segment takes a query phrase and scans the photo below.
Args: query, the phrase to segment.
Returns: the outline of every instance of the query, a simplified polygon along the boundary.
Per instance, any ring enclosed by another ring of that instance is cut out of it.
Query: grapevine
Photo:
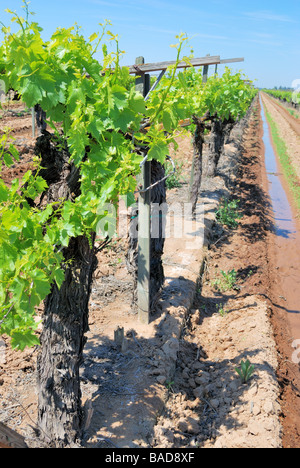
[[[264,89],[264,92],[276,98],[289,103],[293,102],[293,93],[292,91],[280,90],[270,90]]]
[[[36,326],[34,318],[36,306],[42,302],[50,292],[53,282],[60,288],[64,280],[63,257],[63,248],[68,246],[70,239],[95,232],[98,224],[105,215],[100,208],[107,203],[115,203],[120,195],[128,195],[129,203],[134,200],[133,194],[136,186],[135,176],[139,171],[142,158],[135,150],[134,141],[141,141],[149,147],[149,158],[155,158],[163,162],[168,152],[168,145],[173,137],[167,137],[157,122],[164,110],[164,100],[160,105],[160,114],[145,107],[144,98],[131,86],[122,86],[130,81],[128,68],[120,68],[118,38],[108,30],[109,22],[105,22],[100,33],[94,33],[87,42],[80,33],[78,26],[67,29],[58,29],[47,43],[41,37],[42,30],[37,23],[29,21],[30,13],[26,2],[26,19],[7,9],[12,16],[12,21],[20,26],[18,33],[12,33],[10,27],[3,26],[4,40],[0,49],[0,70],[7,89],[14,88],[29,108],[37,104],[47,113],[47,121],[61,147],[66,147],[70,155],[70,160],[80,170],[80,195],[73,199],[43,205],[42,200],[48,185],[41,175],[40,159],[36,157],[34,169],[26,173],[21,181],[15,180],[10,188],[0,180],[0,218],[1,228],[0,255],[2,268],[0,275],[0,331],[12,337],[12,346],[22,349],[38,342],[35,332]],[[1,139],[1,163],[10,167],[19,157],[8,132]],[[152,122],[151,131],[146,135],[140,131],[141,123],[146,117]],[[109,54],[107,44],[101,42],[106,37],[116,45],[116,51]],[[102,44],[102,65],[94,56]],[[184,40],[181,36],[178,46],[178,58]],[[178,127],[176,121],[167,130]]]
[[[294,91],[280,90],[275,90],[264,89],[263,91],[273,97],[287,103],[292,104],[296,107],[299,105],[300,100],[299,93],[299,89],[295,89]]]

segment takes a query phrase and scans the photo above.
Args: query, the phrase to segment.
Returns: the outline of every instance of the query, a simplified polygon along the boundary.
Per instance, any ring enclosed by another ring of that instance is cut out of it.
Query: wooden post
[[[150,322],[150,252],[151,238],[150,234],[151,202],[151,190],[148,191],[139,195],[138,210],[138,227],[138,270],[137,293],[138,316],[139,322],[147,324]],[[143,73],[136,78],[136,88],[145,98],[150,90],[150,75]],[[151,162],[146,161],[142,168],[142,190],[147,189],[151,184]],[[142,57],[138,57],[135,62],[137,66],[145,63],[144,58]]]
[[[135,86],[136,90],[140,92],[143,96],[144,94],[144,74],[140,74],[142,75],[136,76],[135,82]],[[137,65],[141,65],[145,63],[144,58],[140,56],[141,57],[137,57],[135,63]]]
[[[175,61],[169,61],[153,63],[141,64],[139,66],[139,73],[137,70],[137,64],[128,66],[130,74],[134,74],[135,75],[145,73],[155,72],[159,71],[166,70],[171,66],[177,65],[177,69],[186,68],[193,66],[195,67],[207,65],[220,64],[221,60],[220,56],[212,56],[208,56],[199,58],[191,58],[188,65],[186,61],[183,61],[178,63]],[[230,62],[226,60],[226,63],[231,63],[232,59],[230,58]],[[234,61],[237,61],[235,58]]]
[[[116,345],[120,348],[121,348],[124,340],[124,327],[118,327],[114,332],[114,340]]]
[[[205,84],[207,82],[208,76],[209,65],[205,65],[203,69],[203,83]],[[210,54],[207,54],[207,57],[210,57]]]
[[[151,199],[151,190],[148,191],[139,195],[138,212],[138,274],[137,294],[138,316],[140,322],[146,324],[150,323],[150,251],[151,239],[150,235]],[[151,162],[147,161],[142,168],[143,191],[151,185]]]
[[[135,87],[136,85],[136,90],[140,92],[143,96],[144,97],[146,97],[150,89],[150,74],[142,72],[141,75],[137,76],[136,78]],[[143,65],[145,62],[144,57],[138,57],[135,62],[136,65]]]
[[[25,438],[13,430],[6,426],[2,423],[0,421],[0,448],[28,448],[28,447],[25,442]]]

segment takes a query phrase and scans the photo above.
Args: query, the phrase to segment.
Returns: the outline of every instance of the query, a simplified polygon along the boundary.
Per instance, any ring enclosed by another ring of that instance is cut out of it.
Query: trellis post
[[[138,227],[138,269],[137,292],[138,314],[139,320],[146,324],[150,322],[150,285],[151,225],[151,189],[147,190],[151,185],[151,163],[146,160],[142,166],[141,183],[142,189],[139,195],[138,208]],[[144,97],[146,102],[150,93],[158,84],[168,67],[173,65],[177,62],[164,62],[145,64],[144,57],[138,57],[133,65],[129,66],[129,73],[136,75],[136,88]],[[206,57],[191,59],[192,66],[204,66],[203,75],[203,82],[207,82],[209,65],[224,63],[239,62],[245,59],[228,59],[221,61],[220,56],[210,56],[209,53]],[[160,74],[150,91],[150,72],[156,72],[160,70]],[[177,68],[186,68],[189,66],[185,60],[177,64]]]
[[[146,190],[151,184],[151,162],[147,161],[142,165],[142,179],[141,183],[142,187],[142,193],[139,194],[138,207],[138,269],[137,292],[138,318],[141,323],[149,324],[150,320],[150,267],[151,225],[151,190]],[[145,98],[150,90],[150,74],[143,73],[136,77],[136,88]],[[136,66],[144,64],[144,57],[138,57],[135,62]]]
[[[205,65],[203,69],[203,83],[205,84],[207,83],[208,75],[209,65]],[[207,57],[210,57],[210,54],[207,54]]]

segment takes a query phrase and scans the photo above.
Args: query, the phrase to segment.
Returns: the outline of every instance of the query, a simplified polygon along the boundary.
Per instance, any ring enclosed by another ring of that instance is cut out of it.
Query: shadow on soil
[[[133,315],[132,324],[133,328],[126,331],[122,345],[117,345],[114,340],[104,334],[98,335],[93,332],[86,345],[83,365],[81,371],[81,389],[85,402],[85,411],[87,420],[83,444],[88,448],[111,448],[151,446],[151,440],[153,436],[153,427],[158,416],[164,408],[169,380],[167,376],[174,371],[176,361],[170,358],[168,363],[165,347],[162,353],[162,348],[172,337],[172,331],[181,329],[182,318],[166,313],[165,304],[175,308],[181,308],[187,296],[189,290],[195,290],[195,283],[182,277],[177,278],[167,278],[167,284],[162,293],[161,300],[157,305],[156,310],[151,316],[151,320],[155,321],[154,332],[150,338],[139,337],[134,329],[136,315]],[[158,382],[157,378],[162,375],[167,377],[165,383]]]
[[[233,431],[244,428],[238,417],[238,412],[243,412],[243,407],[250,404],[242,396],[256,383],[255,373],[247,384],[242,384],[234,368],[239,366],[241,361],[248,359],[252,362],[256,361],[255,357],[260,353],[262,349],[247,350],[236,355],[234,359],[209,360],[209,354],[203,346],[197,347],[184,337],[194,333],[195,326],[201,328],[204,319],[216,313],[214,297],[206,300],[204,314],[203,298],[199,295],[194,305],[194,309],[200,309],[201,311],[197,319],[187,324],[186,331],[182,336],[181,345],[175,376],[171,385],[169,398],[171,402],[162,416],[166,419],[170,418],[173,425],[163,435],[173,443],[167,447],[201,447],[207,442],[211,442],[224,432]],[[275,383],[276,376],[267,362],[264,363],[255,365],[255,372],[260,371],[267,372]],[[202,389],[197,399],[198,384]],[[161,442],[158,438],[157,443]]]

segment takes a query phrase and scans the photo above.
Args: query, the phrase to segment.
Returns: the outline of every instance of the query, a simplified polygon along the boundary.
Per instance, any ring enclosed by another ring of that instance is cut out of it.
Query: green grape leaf
[[[11,344],[13,348],[16,348],[22,351],[27,347],[31,348],[31,347],[35,346],[40,345],[40,343],[39,338],[35,335],[33,331],[29,329],[24,329],[26,330],[21,330],[13,331],[12,336]]]

